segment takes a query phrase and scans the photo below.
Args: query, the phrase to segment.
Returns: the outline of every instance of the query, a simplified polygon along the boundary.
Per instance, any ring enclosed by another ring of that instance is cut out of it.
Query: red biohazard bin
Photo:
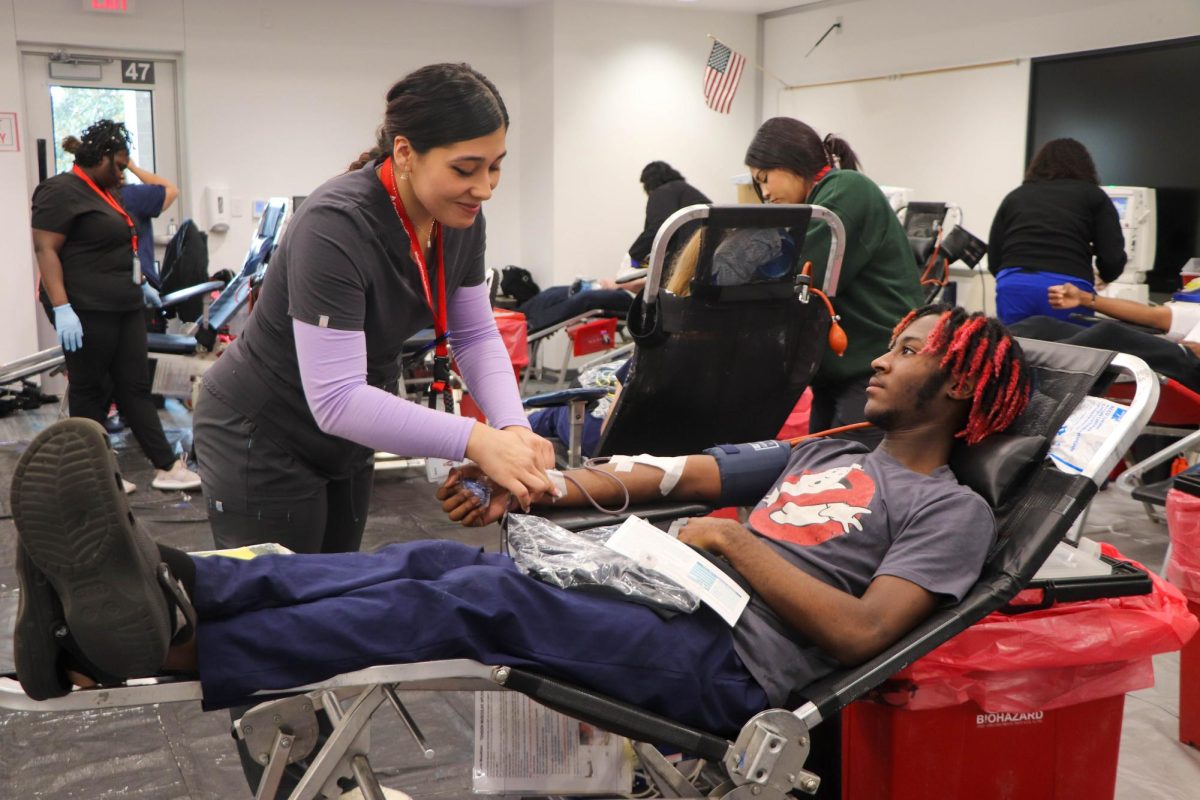
[[[573,343],[573,356],[581,356],[612,349],[615,345],[616,339],[617,317],[606,317],[593,320],[568,328],[567,332]]]
[[[974,800],[1109,800],[1113,798],[1125,693],[1153,685],[1152,656],[1182,648],[1199,627],[1182,592],[1104,544],[1100,549],[1113,574],[1106,576],[1056,578],[1034,583],[1013,601],[1018,609],[1038,597],[1058,601],[1014,615],[995,611],[895,674],[870,698],[856,702],[843,711],[843,797],[847,800],[914,800],[928,798]]]
[[[1166,508],[1171,547],[1166,566],[1167,579],[1181,590],[1188,601],[1188,609],[1195,615],[1200,616],[1200,476],[1184,474],[1176,477],[1173,487],[1168,493]],[[1200,636],[1194,636],[1182,649],[1180,655],[1179,728],[1180,741],[1200,749]]]
[[[952,707],[914,711],[866,701],[854,702],[842,712],[843,800],[927,800],[931,798],[973,800],[1073,800],[1077,798],[1100,800],[1114,796],[1124,694],[1045,711],[1017,712],[985,712],[971,702]]]
[[[1181,741],[1200,750],[1200,636],[1194,636],[1181,650],[1180,658],[1179,737]],[[1200,618],[1200,603],[1189,601],[1188,607],[1192,614]]]

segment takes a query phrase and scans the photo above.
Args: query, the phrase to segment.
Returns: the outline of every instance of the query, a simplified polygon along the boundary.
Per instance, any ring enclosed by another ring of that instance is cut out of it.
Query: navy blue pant
[[[516,309],[526,315],[529,332],[535,332],[591,310],[603,310],[622,315],[627,313],[634,299],[630,293],[620,289],[612,290],[596,289],[571,293],[569,286],[555,286],[542,291]]]
[[[616,599],[558,589],[523,575],[508,557],[446,540],[391,545],[373,553],[267,556],[248,561],[218,557],[198,558],[194,603],[199,616],[198,634],[199,666],[206,708],[229,705],[257,690],[287,688],[375,665],[457,658],[531,668],[544,675],[565,679],[693,726],[728,735],[767,705],[767,698],[734,651],[730,629],[708,609],[664,619],[646,607]]]
[[[996,290],[997,315],[1004,324],[1009,325],[1033,316],[1047,316],[1066,321],[1074,314],[1094,315],[1090,309],[1079,307],[1068,309],[1055,309],[1049,305],[1047,290],[1052,286],[1071,283],[1090,295],[1094,290],[1092,282],[1068,275],[1015,268],[1006,268],[997,275]]]

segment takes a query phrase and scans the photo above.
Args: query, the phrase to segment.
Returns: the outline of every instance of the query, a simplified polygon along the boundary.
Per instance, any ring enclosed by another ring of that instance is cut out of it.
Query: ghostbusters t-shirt
[[[820,580],[857,597],[880,575],[891,575],[911,581],[933,593],[960,600],[975,582],[995,537],[995,520],[987,503],[972,490],[959,484],[947,466],[927,475],[911,471],[882,450],[869,451],[856,442],[820,439],[795,448],[785,471],[751,513],[747,526],[768,541],[790,563]],[[835,661],[786,625],[756,596],[733,630],[736,652],[776,706],[784,703],[791,690],[807,684],[838,667]]]

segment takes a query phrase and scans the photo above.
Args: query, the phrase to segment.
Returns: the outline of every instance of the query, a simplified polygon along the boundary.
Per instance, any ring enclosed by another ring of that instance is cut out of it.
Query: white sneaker
[[[185,461],[181,458],[175,462],[169,470],[157,470],[151,486],[156,489],[168,491],[181,490],[192,490],[201,488],[201,480],[198,474],[188,469]]]
[[[128,495],[132,494],[136,492],[137,488],[137,485],[122,478],[121,480],[124,493]]]

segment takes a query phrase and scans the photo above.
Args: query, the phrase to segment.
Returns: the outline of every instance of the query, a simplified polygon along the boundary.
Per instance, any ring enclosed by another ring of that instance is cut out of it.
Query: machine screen
[[[1111,200],[1117,212],[1120,222],[1124,223],[1126,220],[1128,209],[1129,197],[1110,197]]]

